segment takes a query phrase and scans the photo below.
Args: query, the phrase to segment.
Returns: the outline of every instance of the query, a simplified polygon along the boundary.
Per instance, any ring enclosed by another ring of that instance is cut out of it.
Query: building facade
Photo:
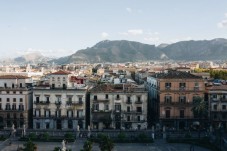
[[[209,113],[210,121],[212,125],[214,128],[218,128],[220,125],[220,124],[225,128],[227,128],[227,85],[214,85],[212,86],[206,87],[206,93],[208,97],[209,103]]]
[[[49,85],[42,86],[42,85],[35,87],[33,91],[33,128],[36,129],[77,129],[77,126],[79,126],[81,130],[85,128],[85,112],[86,88],[84,84],[82,87],[75,87],[73,83],[75,82],[71,80],[71,74],[67,72],[63,71],[59,71],[49,75]]]
[[[91,90],[90,91],[90,95],[91,119],[90,124],[93,129],[147,129],[147,91],[145,91],[144,87],[140,88],[138,86],[131,84],[119,84],[115,85],[109,84],[104,84],[102,85],[98,85]]]
[[[0,77],[0,129],[4,129],[11,128],[14,123],[15,128],[23,128],[24,124],[26,128],[27,128],[31,127],[32,117],[33,116],[30,116],[32,112],[32,94],[31,83],[31,79],[25,76],[13,75],[3,75],[1,76]]]
[[[194,123],[199,123],[198,119],[195,119],[192,109],[193,107],[193,100],[199,97],[204,99],[205,86],[204,82],[202,78],[191,74],[190,73],[171,70],[162,73],[156,74],[149,78],[151,84],[150,89],[151,99],[158,99],[158,110],[159,112],[157,116],[159,117],[159,123],[163,126],[165,126],[169,128],[173,128],[182,129],[191,127]]]

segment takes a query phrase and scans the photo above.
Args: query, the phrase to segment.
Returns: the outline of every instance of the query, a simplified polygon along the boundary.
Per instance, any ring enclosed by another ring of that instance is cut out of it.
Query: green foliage
[[[191,134],[192,133],[188,132],[185,134],[185,138],[191,138]]]
[[[55,147],[53,151],[58,151],[62,149],[59,147]]]
[[[210,73],[210,77],[216,79],[220,79],[227,80],[227,71],[225,70],[218,70],[208,69],[204,69],[198,68],[200,69],[195,69],[194,72],[198,73],[205,72]]]
[[[48,139],[49,141],[50,137],[49,133],[45,132],[42,137],[43,137],[43,139],[47,141]]]
[[[92,142],[88,140],[87,142],[86,140],[83,146],[83,150],[82,148],[81,151],[92,151],[92,145],[93,143]]]
[[[107,136],[102,134],[102,135],[99,136],[99,142],[98,142],[100,150],[103,151],[112,151],[114,147],[114,144],[112,140]]]
[[[206,102],[200,97],[196,97],[195,99],[194,97],[192,110],[195,116],[196,114],[199,118],[206,117],[208,113],[208,106]]]
[[[37,148],[36,144],[34,144],[30,139],[24,144],[24,147],[23,151],[35,151]]]
[[[34,140],[37,138],[36,134],[34,133],[30,133],[29,135],[29,139]]]
[[[70,131],[68,134],[67,132],[64,136],[65,139],[69,140],[74,139],[74,137],[72,133]]]
[[[125,133],[122,132],[118,134],[118,138],[120,141],[124,141],[126,137]]]
[[[148,140],[148,136],[144,133],[140,133],[138,136],[138,138],[141,142],[146,141]]]

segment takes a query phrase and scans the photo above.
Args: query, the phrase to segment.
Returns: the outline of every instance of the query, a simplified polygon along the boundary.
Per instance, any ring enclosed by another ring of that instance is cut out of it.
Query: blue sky
[[[1,54],[0,58],[9,57],[15,57],[28,52],[39,51],[44,55],[57,57],[64,56],[71,54],[78,50],[93,46],[96,43],[102,40],[128,40],[151,44],[171,43],[183,40],[199,40],[219,38],[227,38],[227,0],[147,0],[57,0],[0,0],[0,50]]]

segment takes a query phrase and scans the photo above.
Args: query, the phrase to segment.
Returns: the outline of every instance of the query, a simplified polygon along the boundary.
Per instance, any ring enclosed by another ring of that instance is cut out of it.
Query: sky
[[[158,45],[162,43],[172,43],[185,40],[208,40],[216,38],[227,38],[227,0],[0,0],[0,58],[5,58],[9,57],[13,58],[26,53],[35,52],[41,52],[43,55],[53,57],[62,57],[74,53],[78,50],[93,46],[98,42],[104,40],[125,40],[136,41],[144,43]]]

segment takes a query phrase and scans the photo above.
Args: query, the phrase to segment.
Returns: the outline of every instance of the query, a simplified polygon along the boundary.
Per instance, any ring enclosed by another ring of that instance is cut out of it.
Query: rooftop
[[[67,71],[60,70],[58,71],[50,74],[53,75],[66,75],[71,74],[71,73]]]
[[[160,73],[152,75],[152,77],[158,78],[161,79],[202,79],[202,77],[198,76],[185,72],[177,71],[173,70],[169,70],[166,72]]]
[[[30,77],[19,75],[2,75],[1,74],[0,79],[27,79]]]

